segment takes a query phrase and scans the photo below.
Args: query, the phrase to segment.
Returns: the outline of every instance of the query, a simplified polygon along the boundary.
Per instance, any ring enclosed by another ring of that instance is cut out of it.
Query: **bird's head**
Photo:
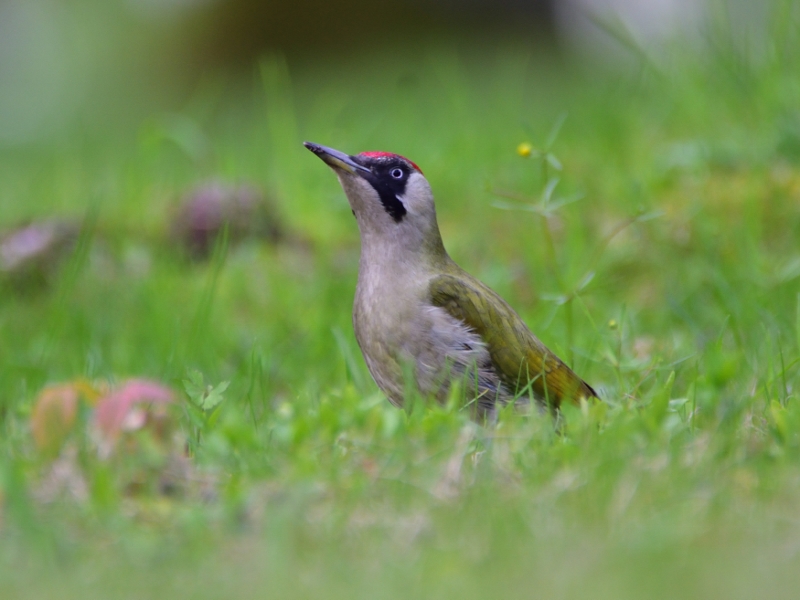
[[[364,242],[375,236],[386,242],[413,249],[428,249],[437,252],[442,245],[438,228],[432,191],[420,168],[413,162],[397,154],[385,152],[365,152],[355,155],[348,155],[339,151],[305,141],[305,146],[320,158],[335,171],[344,190],[356,219]]]

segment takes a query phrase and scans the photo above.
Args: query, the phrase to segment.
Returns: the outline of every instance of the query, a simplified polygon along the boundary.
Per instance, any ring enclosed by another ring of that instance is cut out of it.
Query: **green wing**
[[[486,344],[492,361],[503,383],[512,391],[527,393],[526,386],[531,385],[534,396],[557,408],[564,399],[576,401],[597,396],[593,389],[579,377],[541,342],[528,328],[516,312],[498,295],[480,282],[469,277],[448,274],[435,277],[430,284],[429,290],[433,304],[444,309],[452,316],[460,320],[481,337]]]

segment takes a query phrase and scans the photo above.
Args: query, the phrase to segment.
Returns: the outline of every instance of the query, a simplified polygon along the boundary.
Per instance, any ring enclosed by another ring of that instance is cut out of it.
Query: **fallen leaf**
[[[35,443],[39,451],[50,456],[55,456],[59,451],[65,440],[74,427],[76,420],[79,396],[79,389],[72,383],[47,386],[38,396],[31,414],[31,428]]]
[[[163,410],[158,412],[154,406],[164,406],[172,402],[174,398],[173,391],[157,382],[141,379],[132,379],[126,381],[98,401],[94,415],[94,423],[100,438],[99,443],[101,456],[107,456],[112,452],[117,441],[123,432],[143,429],[150,421],[162,421],[166,416]]]

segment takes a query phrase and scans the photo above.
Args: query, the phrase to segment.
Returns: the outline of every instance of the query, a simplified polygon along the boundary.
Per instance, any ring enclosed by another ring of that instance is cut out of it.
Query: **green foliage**
[[[758,57],[710,29],[708,53],[685,46],[637,55],[639,70],[588,73],[578,65],[554,68],[518,47],[456,49],[439,44],[405,52],[402,64],[360,58],[347,67],[325,63],[291,66],[278,57],[263,60],[252,91],[223,94],[209,109],[202,88],[187,105],[147,121],[135,135],[120,129],[90,141],[75,135],[30,157],[0,153],[0,219],[4,226],[47,214],[83,223],[74,253],[48,287],[20,294],[13,286],[0,285],[0,597],[204,597],[605,597],[791,597],[797,585],[800,488],[800,248],[800,182],[793,143],[800,39],[780,20]],[[456,261],[507,299],[544,341],[600,392],[604,402],[565,407],[559,417],[503,410],[493,428],[478,427],[455,404],[394,409],[380,396],[362,362],[349,319],[358,261],[358,230],[334,177],[300,145],[305,138],[353,152],[377,148],[400,152],[421,165],[433,186],[445,243]],[[131,375],[157,379],[185,392],[178,421],[184,470],[153,482],[155,442],[141,440],[124,462],[102,461],[75,442],[86,493],[76,493],[64,454],[52,464],[34,454],[29,423],[32,401],[46,383],[84,378],[114,381]],[[167,232],[173,198],[208,176],[255,182],[271,192],[293,235],[278,247],[219,239],[210,263],[186,263]],[[528,162],[516,153],[520,141],[538,145]]]
[[[204,384],[203,375],[198,371],[194,370],[189,373],[189,378],[183,381],[185,390],[191,401],[195,406],[205,411],[213,411],[223,400],[223,394],[230,384],[230,382],[226,381],[214,386]]]

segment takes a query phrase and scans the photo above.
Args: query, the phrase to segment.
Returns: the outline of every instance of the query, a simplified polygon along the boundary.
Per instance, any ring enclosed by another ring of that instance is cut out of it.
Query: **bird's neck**
[[[379,269],[388,276],[402,272],[409,268],[419,270],[438,270],[451,261],[444,247],[441,237],[437,231],[432,235],[416,237],[399,235],[395,236],[361,231],[361,249],[360,266]]]

